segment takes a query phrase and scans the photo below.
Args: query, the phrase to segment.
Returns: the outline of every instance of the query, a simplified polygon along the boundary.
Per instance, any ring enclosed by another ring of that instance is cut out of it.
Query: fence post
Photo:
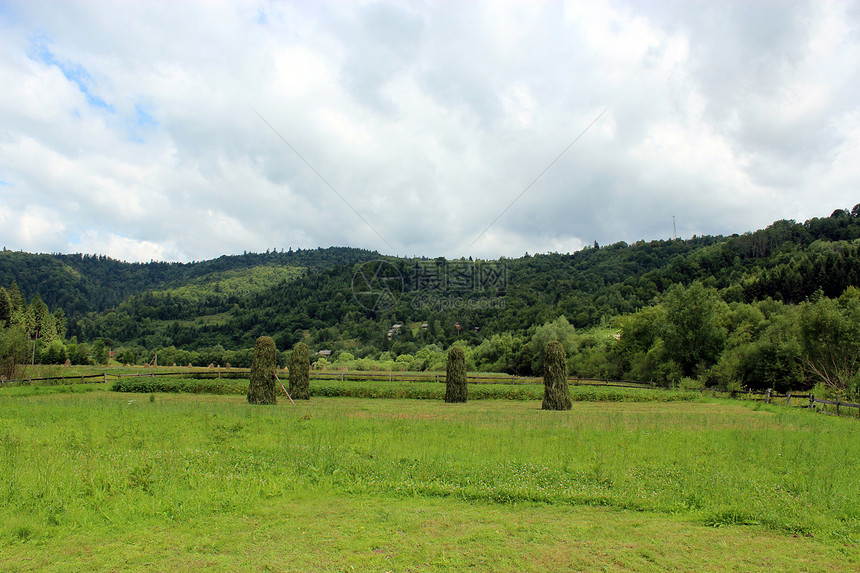
[[[766,400],[766,404],[770,404],[771,400],[772,389],[768,387],[767,391]]]
[[[786,406],[788,407],[790,406],[791,392],[789,391],[787,392],[786,401]]]
[[[344,380],[344,373],[345,372],[341,371],[340,380],[342,383]]]
[[[809,407],[810,409],[814,409],[814,396],[811,392],[809,395]]]
[[[839,414],[839,410],[840,402],[837,398],[836,403],[836,413],[837,417]]]
[[[392,372],[389,372],[389,382],[393,381],[392,380]]]
[[[106,373],[103,373],[104,381],[105,385],[107,382],[107,377]]]

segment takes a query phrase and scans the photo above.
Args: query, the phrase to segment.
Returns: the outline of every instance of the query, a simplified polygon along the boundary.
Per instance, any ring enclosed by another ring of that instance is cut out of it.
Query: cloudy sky
[[[127,260],[195,260],[269,248],[354,246],[402,256],[519,256],[526,252],[574,252],[586,244],[671,238],[675,216],[678,235],[743,233],[782,219],[805,220],[860,203],[860,4],[847,2],[679,1],[590,2],[316,1],[153,2],[0,0],[0,244],[15,251],[100,253]]]

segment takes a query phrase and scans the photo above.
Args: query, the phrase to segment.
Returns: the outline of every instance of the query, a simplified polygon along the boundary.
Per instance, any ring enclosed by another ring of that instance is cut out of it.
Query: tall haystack
[[[453,403],[456,402],[466,402],[468,397],[468,392],[465,361],[465,354],[462,348],[458,346],[453,346],[448,353],[446,375],[446,387],[445,402]]]
[[[310,368],[309,359],[309,349],[305,343],[299,342],[294,346],[290,360],[289,375],[289,393],[293,399],[300,399],[309,400],[309,372]]]
[[[556,341],[551,341],[546,346],[544,358],[544,384],[545,388],[542,409],[547,410],[570,410],[572,406],[567,379],[566,355],[563,345]]]
[[[250,372],[250,379],[247,396],[249,404],[262,404],[267,405],[276,404],[275,386],[276,348],[273,339],[267,336],[262,336],[256,340]]]

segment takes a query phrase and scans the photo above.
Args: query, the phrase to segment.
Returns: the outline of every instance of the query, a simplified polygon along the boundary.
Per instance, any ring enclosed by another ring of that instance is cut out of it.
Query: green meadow
[[[276,407],[248,406],[242,396],[111,392],[84,384],[46,395],[25,387],[0,390],[0,571],[311,571],[543,571],[573,570],[608,571],[716,570],[731,571],[856,571],[860,565],[860,422],[796,409],[723,400],[622,402],[577,401],[569,412],[541,412],[538,401],[488,399],[453,405],[433,400],[320,397],[293,406],[283,397]]]

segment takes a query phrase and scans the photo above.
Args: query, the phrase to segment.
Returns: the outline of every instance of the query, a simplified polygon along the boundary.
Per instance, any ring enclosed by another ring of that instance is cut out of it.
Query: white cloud
[[[67,248],[71,252],[91,253],[96,252],[108,252],[113,257],[121,260],[136,261],[163,260],[170,260],[174,258],[169,246],[153,242],[137,240],[119,235],[91,230],[70,241]]]
[[[858,183],[860,48],[857,10],[845,2],[571,2],[561,3],[250,2],[117,3],[9,2],[0,13],[0,212],[3,222],[0,239],[8,247],[39,251],[81,250],[134,259],[196,259],[265,248],[351,245],[400,255],[514,257],[526,252],[571,251],[597,240],[601,243],[669,237],[674,214],[682,234],[744,232],[780,219],[826,215],[836,207],[852,207]],[[499,218],[504,208],[605,108],[603,117]],[[498,216],[485,236],[471,243]]]

